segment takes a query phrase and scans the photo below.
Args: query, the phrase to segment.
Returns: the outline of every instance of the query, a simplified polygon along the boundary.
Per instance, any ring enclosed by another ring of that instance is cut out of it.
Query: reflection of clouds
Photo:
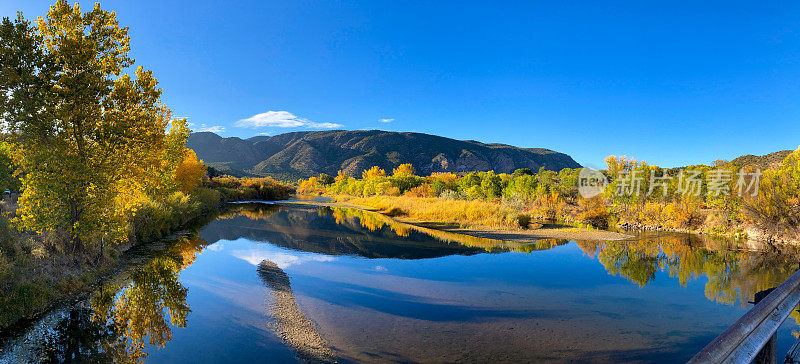
[[[295,265],[311,262],[328,262],[335,261],[336,257],[314,254],[292,253],[264,248],[255,248],[249,249],[236,250],[231,253],[232,256],[246,261],[254,266],[258,266],[262,261],[266,260],[274,262],[282,269]]]
[[[210,245],[205,248],[205,250],[212,251],[222,251],[224,248],[224,244],[221,242],[217,242],[217,243]]]

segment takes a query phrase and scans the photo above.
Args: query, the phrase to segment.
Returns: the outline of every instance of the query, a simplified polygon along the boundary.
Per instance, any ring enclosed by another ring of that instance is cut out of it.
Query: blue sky
[[[220,135],[245,137],[301,130],[334,128],[409,131],[527,147],[544,147],[567,153],[584,165],[600,166],[607,154],[624,154],[666,167],[728,159],[743,154],[762,154],[800,146],[800,2],[655,2],[569,1],[523,2],[370,1],[356,2],[287,1],[217,2],[142,1],[102,1],[103,8],[116,10],[122,24],[131,28],[132,54],[138,64],[154,71],[164,90],[163,100],[180,116],[188,117],[195,129],[223,130]],[[52,1],[1,1],[0,14],[7,17],[21,9],[29,19],[43,14]],[[86,10],[93,3],[81,2]]]

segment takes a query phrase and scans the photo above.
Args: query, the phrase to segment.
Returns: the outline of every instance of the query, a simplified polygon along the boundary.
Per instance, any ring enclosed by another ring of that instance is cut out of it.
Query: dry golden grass
[[[472,227],[510,229],[519,229],[521,212],[499,203],[481,200],[462,200],[444,199],[432,197],[388,196],[355,197],[345,196],[338,196],[337,200],[353,205],[377,210],[389,213],[393,216],[401,217],[421,222],[431,222],[456,224],[462,227]]]

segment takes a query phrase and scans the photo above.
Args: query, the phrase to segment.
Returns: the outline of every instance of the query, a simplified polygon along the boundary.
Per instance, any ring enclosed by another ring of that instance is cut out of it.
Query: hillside
[[[364,170],[376,165],[388,171],[403,163],[411,163],[420,174],[425,175],[435,172],[456,172],[479,171],[512,172],[520,167],[537,170],[541,167],[552,170],[581,167],[570,156],[550,150],[537,148],[520,148],[502,144],[486,144],[475,141],[462,141],[427,134],[392,132],[372,130],[368,131],[312,131],[287,133],[269,137],[261,136],[244,139],[234,137],[224,138],[210,132],[191,133],[186,146],[193,149],[202,160],[223,172],[235,175],[267,175],[279,178],[303,178],[324,173],[335,175],[342,169],[350,175],[359,175]]]
[[[787,155],[793,151],[791,150],[784,150],[760,156],[752,155],[744,155],[736,158],[728,163],[740,167],[749,165],[753,165],[763,169],[771,168],[780,165]]]

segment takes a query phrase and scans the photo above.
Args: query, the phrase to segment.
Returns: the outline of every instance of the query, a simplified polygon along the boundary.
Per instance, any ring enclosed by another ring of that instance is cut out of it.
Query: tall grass
[[[353,205],[366,207],[379,210],[395,216],[401,216],[421,222],[437,222],[455,224],[462,227],[483,228],[507,228],[516,229],[527,226],[530,221],[527,215],[498,203],[484,200],[457,200],[432,197],[388,196],[357,197],[351,198],[347,196],[338,196],[337,200],[346,202]]]

